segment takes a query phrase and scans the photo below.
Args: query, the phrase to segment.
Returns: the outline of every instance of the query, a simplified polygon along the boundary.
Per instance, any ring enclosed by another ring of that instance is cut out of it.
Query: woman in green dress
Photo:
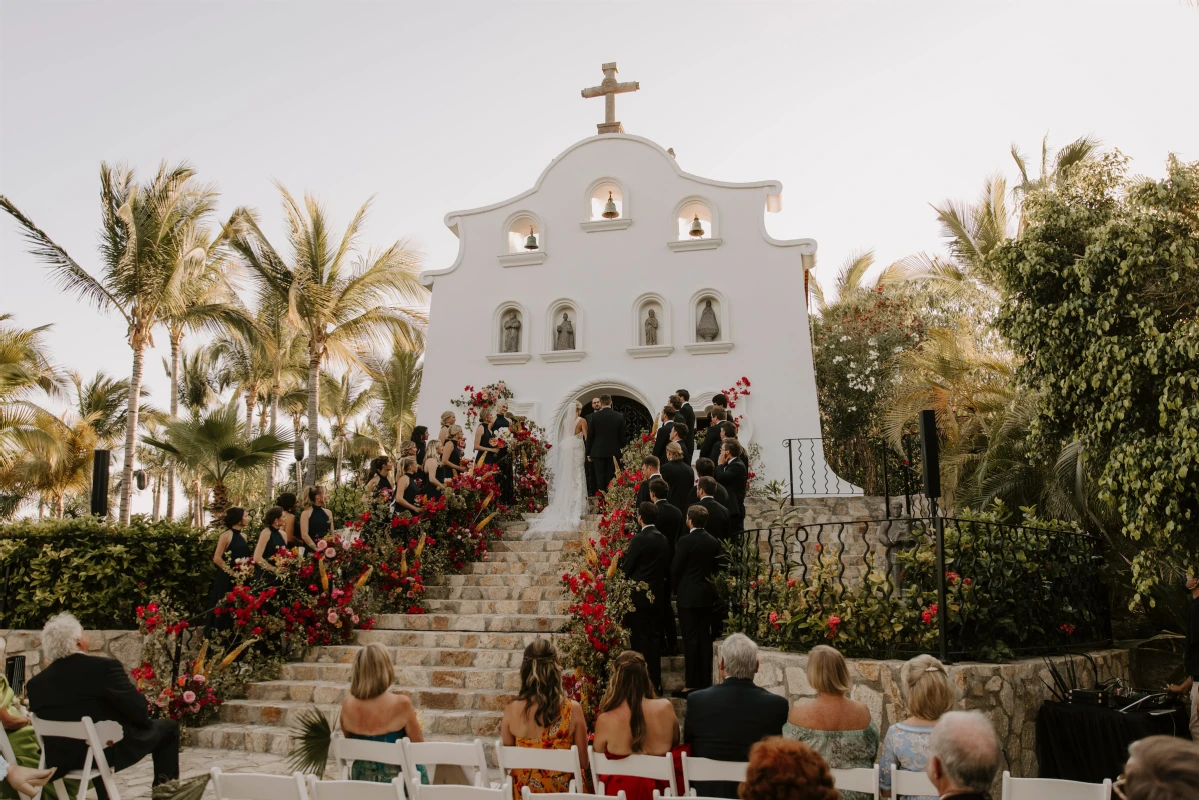
[[[0,675],[0,722],[11,746],[18,767],[34,768],[21,773],[27,777],[39,778],[35,786],[41,786],[47,782],[41,779],[44,771],[37,770],[40,753],[33,728],[23,709],[17,703],[17,698],[5,676]],[[6,765],[0,772],[0,798],[7,800],[15,800],[19,797],[16,791],[5,778],[8,767],[13,765]],[[44,786],[42,797],[46,800],[54,800],[55,796],[53,789],[49,786]]]
[[[809,684],[818,692],[816,699],[795,703],[783,730],[784,737],[805,743],[821,754],[833,769],[872,768],[877,761],[879,734],[866,704],[848,698],[852,686],[846,660],[835,648],[822,645],[813,648],[809,655],[806,673]],[[842,800],[868,800],[869,796],[861,792],[841,791]]]

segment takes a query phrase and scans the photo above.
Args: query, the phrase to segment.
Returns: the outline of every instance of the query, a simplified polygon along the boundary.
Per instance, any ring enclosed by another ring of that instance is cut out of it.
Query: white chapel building
[[[623,400],[625,412],[644,405],[644,419],[656,418],[674,390],[686,388],[698,416],[714,395],[747,376],[753,387],[732,413],[743,417],[739,438],[745,446],[758,442],[767,480],[789,479],[788,439],[817,440],[821,436],[805,294],[805,270],[814,266],[814,239],[778,240],[766,233],[764,214],[781,210],[782,184],[774,180],[732,184],[684,172],[672,152],[643,137],[626,134],[614,117],[614,94],[638,87],[615,82],[615,64],[605,64],[605,82],[583,96],[607,95],[608,113],[600,134],[577,142],[559,154],[524,193],[483,207],[447,213],[445,223],[460,241],[457,259],[447,267],[422,272],[421,281],[433,290],[418,422],[437,432],[439,416],[468,383],[477,387],[503,380],[515,394],[512,411],[533,418],[555,437],[573,404],[606,393]],[[802,447],[804,475],[826,471],[819,442]]]

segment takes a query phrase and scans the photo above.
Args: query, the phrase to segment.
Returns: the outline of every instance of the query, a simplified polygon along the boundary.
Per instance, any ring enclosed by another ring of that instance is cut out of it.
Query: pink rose
[[[192,691],[188,690],[183,693],[182,698],[184,702],[189,705],[195,703],[196,699],[196,694]]]
[[[206,677],[202,674],[195,674],[192,679],[194,683],[202,684],[206,683]]]
[[[326,558],[335,558],[337,554],[337,549],[335,545],[328,545],[323,552]]]
[[[324,550],[328,547],[328,544],[323,538],[316,543],[316,551],[320,552]]]

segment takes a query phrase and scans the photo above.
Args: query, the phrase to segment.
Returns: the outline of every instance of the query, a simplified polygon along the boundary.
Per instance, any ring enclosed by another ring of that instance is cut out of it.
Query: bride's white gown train
[[[533,521],[522,538],[547,538],[551,533],[576,530],[587,509],[586,482],[584,469],[585,455],[585,446],[583,434],[579,433],[561,437],[554,451],[553,465],[549,479],[549,504]]]

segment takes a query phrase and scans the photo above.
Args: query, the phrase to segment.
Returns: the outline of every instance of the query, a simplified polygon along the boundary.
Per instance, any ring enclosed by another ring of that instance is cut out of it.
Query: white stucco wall
[[[710,397],[745,376],[752,382],[752,395],[734,412],[746,416],[741,439],[760,442],[768,479],[788,477],[784,438],[820,436],[804,286],[803,255],[815,255],[814,240],[775,241],[765,231],[764,212],[780,208],[781,183],[730,184],[687,175],[657,143],[623,134],[590,137],[570,147],[551,163],[528,192],[491,206],[447,214],[446,223],[461,239],[456,263],[421,275],[433,291],[418,422],[437,432],[439,415],[468,383],[478,387],[503,378],[516,394],[517,413],[528,413],[553,433],[567,403],[589,390],[604,389],[636,397],[656,414],[675,388],[689,388],[698,413]],[[734,344],[726,353],[690,353],[685,345],[694,342],[693,297],[710,288],[728,303],[721,338]],[[675,214],[682,201],[696,195],[712,205],[718,248],[676,252],[667,243],[677,240]],[[588,221],[586,196],[597,179],[608,177],[621,182],[628,228],[590,232],[579,224]],[[541,354],[550,349],[547,314],[554,302],[567,298],[580,310],[575,336],[585,356],[576,361],[549,362]],[[537,265],[502,266],[507,222],[522,211],[537,219],[545,259]],[[633,358],[627,348],[637,346],[634,301],[648,292],[658,295],[667,305],[658,333],[660,345],[674,348],[664,357]],[[518,303],[524,312],[522,340],[530,358],[523,363],[495,364],[486,357],[499,349],[495,309],[506,302]]]

